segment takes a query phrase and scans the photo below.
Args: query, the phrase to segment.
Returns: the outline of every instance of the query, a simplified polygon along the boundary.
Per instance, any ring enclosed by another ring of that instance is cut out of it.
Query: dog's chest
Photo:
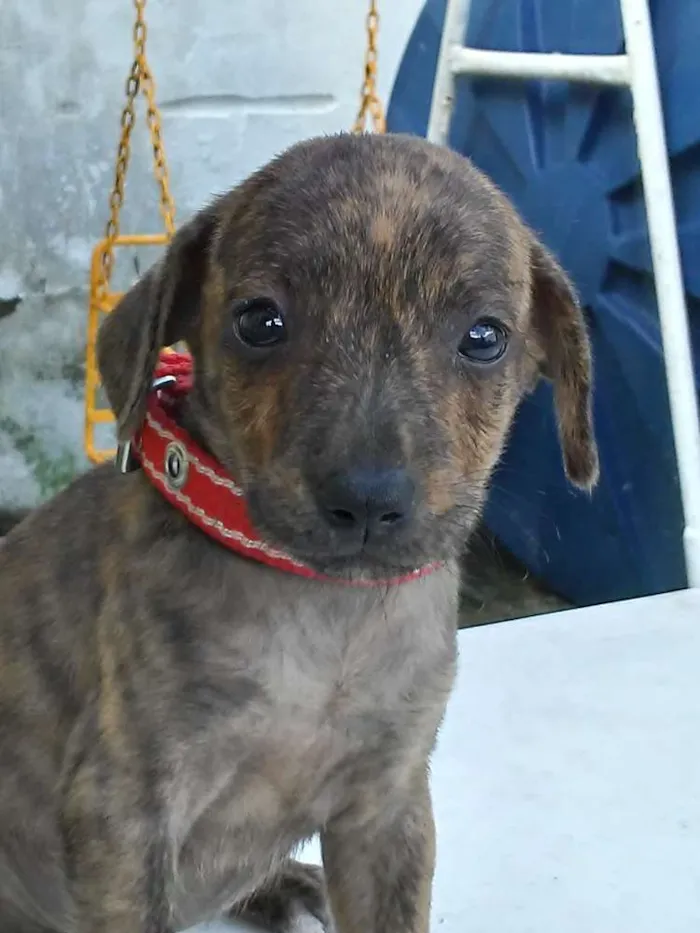
[[[357,667],[353,650],[321,663],[313,651],[302,652],[271,643],[261,678],[267,683],[267,697],[255,703],[226,734],[220,733],[216,747],[213,740],[180,786],[173,813],[178,828],[178,883],[173,895],[175,913],[189,923],[254,888],[301,841],[317,833],[342,806],[350,790],[362,782],[372,782],[395,766],[407,714],[392,688],[380,682],[380,655]],[[407,686],[396,684],[399,692]]]
[[[412,637],[411,631],[393,632],[384,619],[382,625],[366,624],[348,635],[331,632],[318,633],[310,639],[298,638],[273,645],[265,661],[264,681],[267,686],[267,723],[258,748],[266,772],[275,774],[284,794],[300,799],[306,795],[332,793],[335,785],[353,779],[353,769],[366,770],[373,758],[384,757],[389,745],[396,750],[417,707],[428,703],[432,676],[438,677],[436,654],[427,658],[421,650],[422,637]]]
[[[243,851],[247,868],[238,881],[244,888],[265,876],[296,844],[314,834],[358,796],[391,794],[394,781],[407,771],[407,759],[418,754],[437,724],[449,686],[454,643],[448,618],[428,615],[420,597],[408,609],[389,615],[386,605],[354,621],[329,613],[306,624],[298,617],[266,631],[263,651],[260,642],[252,646],[246,660],[247,674],[257,687],[246,705],[202,731],[188,747],[173,790],[173,828],[179,853],[180,903],[194,905],[208,903],[215,888],[233,873]]]
[[[250,782],[256,793],[264,787],[288,809],[293,802],[300,811],[307,800],[321,818],[323,806],[333,806],[332,795],[353,778],[353,771],[378,771],[387,766],[387,755],[400,756],[402,745],[411,741],[411,731],[441,703],[451,656],[451,640],[443,620],[420,615],[421,600],[401,612],[382,604],[356,619],[329,612],[306,624],[298,616],[268,632],[241,663],[253,687],[249,701],[219,720],[197,737],[198,761],[208,763],[200,778],[214,787],[225,785],[228,775],[238,790]],[[202,741],[209,747],[203,756]]]
[[[313,607],[288,604],[281,622],[268,628],[269,640],[250,655],[251,670],[261,698],[252,702],[242,739],[244,759],[257,780],[270,782],[284,801],[309,801],[319,819],[325,806],[332,808],[345,786],[391,768],[394,759],[400,761],[404,748],[414,742],[416,730],[427,729],[440,712],[449,682],[454,650],[451,593],[438,581],[425,581],[382,597],[335,594]]]

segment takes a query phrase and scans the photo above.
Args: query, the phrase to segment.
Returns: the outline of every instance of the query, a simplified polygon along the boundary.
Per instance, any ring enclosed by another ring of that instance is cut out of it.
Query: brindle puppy
[[[238,557],[198,531],[157,493],[141,471],[120,476],[110,465],[93,470],[11,532],[0,551],[0,926],[1,933],[167,933],[227,912],[245,912],[289,930],[300,903],[325,918],[322,880],[289,859],[298,843],[319,831],[331,910],[338,933],[426,933],[435,849],[427,766],[453,679],[458,581],[455,562],[477,518],[518,403],[542,373],[553,380],[566,472],[576,485],[592,486],[598,459],[591,429],[589,346],[580,309],[565,275],[500,194],[466,159],[417,139],[342,135],[299,144],[199,214],[177,234],[166,256],[128,293],[102,329],[99,348],[104,382],[124,439],[141,423],[158,348],[185,339],[193,353],[197,376],[183,421],[244,487],[253,521],[271,542],[328,574],[384,578],[438,559],[445,569],[399,586],[363,588],[303,579]]]

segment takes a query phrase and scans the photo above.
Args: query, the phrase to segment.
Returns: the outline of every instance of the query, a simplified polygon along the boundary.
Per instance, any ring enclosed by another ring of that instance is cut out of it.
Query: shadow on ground
[[[475,535],[463,563],[463,580],[459,627],[463,628],[570,608],[571,604],[549,591],[530,576],[528,570],[503,548],[483,526]]]

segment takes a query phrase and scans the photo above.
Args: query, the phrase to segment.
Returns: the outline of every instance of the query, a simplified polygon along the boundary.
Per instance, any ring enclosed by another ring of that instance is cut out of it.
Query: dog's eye
[[[506,350],[508,342],[508,335],[504,326],[499,322],[490,318],[483,318],[476,321],[464,336],[459,346],[458,351],[461,356],[477,363],[493,363],[501,359]]]
[[[254,348],[271,348],[283,342],[287,336],[286,325],[281,311],[273,302],[266,300],[259,300],[248,303],[238,311],[236,322],[238,334],[243,343]]]

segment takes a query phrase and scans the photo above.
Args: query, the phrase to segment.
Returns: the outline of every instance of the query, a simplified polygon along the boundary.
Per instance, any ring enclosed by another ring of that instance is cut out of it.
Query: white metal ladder
[[[684,548],[689,588],[700,588],[700,425],[674,208],[653,36],[647,0],[620,0],[626,55],[593,55],[508,52],[464,47],[472,0],[448,0],[435,78],[427,137],[440,145],[447,142],[454,101],[455,78],[459,75],[557,80],[628,87],[632,95],[634,119],[649,233],[672,422],[684,514]]]

